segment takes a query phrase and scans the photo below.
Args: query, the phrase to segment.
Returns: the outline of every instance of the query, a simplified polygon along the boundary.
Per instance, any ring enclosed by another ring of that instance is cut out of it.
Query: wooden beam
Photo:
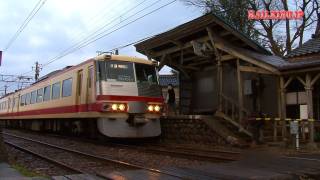
[[[306,82],[299,76],[296,76],[296,78],[304,85],[302,86],[306,86]]]
[[[285,82],[284,87],[284,88],[288,88],[287,87],[294,78],[291,76],[290,76],[288,80]]]
[[[290,70],[281,72],[281,74],[287,75],[288,74],[295,74],[314,71],[319,71],[320,69],[320,67],[314,67],[312,68],[306,68],[295,70]]]
[[[189,65],[194,66],[203,64],[207,63],[211,63],[210,62],[209,60],[202,60],[204,61],[199,61],[188,64]]]
[[[184,56],[184,52],[183,49],[181,49],[180,56],[180,64],[182,65],[184,61],[184,57],[183,59]]]
[[[225,31],[219,34],[220,36],[224,36],[232,34],[232,33],[228,31]]]
[[[313,119],[313,102],[312,87],[311,80],[312,82],[311,76],[310,74],[306,74],[305,88],[307,97],[307,103],[308,119]],[[310,133],[309,138],[309,143],[314,143],[314,126],[313,122],[309,122],[309,129]]]
[[[232,60],[237,58],[232,55],[228,54],[229,55],[225,55],[221,56],[221,60],[223,61],[227,61]]]
[[[280,76],[280,93],[281,109],[281,117],[279,118],[284,119],[286,119],[286,101],[285,90],[286,92],[284,77],[282,76]],[[286,128],[286,123],[287,123],[286,121],[282,121],[282,139],[285,140],[286,138],[287,131]]]
[[[320,77],[320,73],[319,73],[312,79],[311,83],[312,87],[315,83]]]
[[[245,55],[245,54],[234,47],[229,43],[222,38],[214,34],[214,33],[211,29],[207,27],[207,31],[212,44],[218,48],[226,52],[243,60],[250,63],[260,67],[274,73],[275,74],[280,75],[280,72],[274,67],[268,64],[262,62],[249,56]]]
[[[164,54],[169,54],[174,52],[179,51],[182,49],[186,49],[192,47],[192,44],[189,42],[186,43],[180,46],[177,46],[170,48],[160,51],[149,54],[154,58],[161,56]],[[194,39],[194,41],[203,42],[205,42],[209,40],[209,38],[208,37],[204,37],[202,38]]]
[[[162,68],[165,64],[167,60],[166,55],[167,54],[163,54],[160,61],[159,66],[159,70],[163,69]]]
[[[184,44],[179,41],[175,40],[171,40],[169,41],[176,45],[180,47],[184,46],[182,45]]]
[[[245,72],[249,72],[261,74],[266,74],[273,75],[275,74],[271,72],[266,70],[259,67],[245,66],[240,66],[239,64],[239,67],[240,71]]]
[[[238,99],[239,115],[239,121],[240,125],[242,123],[243,113],[242,114],[243,108],[243,92],[242,83],[241,70],[240,61],[241,60],[237,59],[237,77],[238,93]]]

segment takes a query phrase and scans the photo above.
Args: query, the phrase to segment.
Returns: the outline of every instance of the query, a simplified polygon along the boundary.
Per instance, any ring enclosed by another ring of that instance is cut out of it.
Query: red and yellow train
[[[152,137],[159,136],[161,132],[159,120],[163,104],[163,100],[160,87],[158,83],[158,74],[156,70],[156,64],[149,60],[135,57],[116,55],[103,54],[75,66],[67,67],[61,70],[55,71],[41,78],[35,83],[28,87],[7,95],[0,99],[0,119],[6,120],[6,124],[14,123],[18,126],[36,130],[52,130],[57,131],[70,128],[72,132],[82,133],[83,132],[97,130],[102,134],[109,137],[124,138],[131,138]]]

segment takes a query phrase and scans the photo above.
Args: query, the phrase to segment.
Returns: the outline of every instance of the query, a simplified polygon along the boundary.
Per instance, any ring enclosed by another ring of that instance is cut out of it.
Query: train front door
[[[76,95],[77,93],[76,98],[76,104],[78,105],[78,109],[82,103],[81,101],[82,97],[81,99],[82,92],[83,78],[83,71],[81,70],[79,70],[77,76],[77,90]]]
[[[88,74],[87,78],[88,76],[87,83],[87,93],[86,102],[87,104],[91,104],[95,102],[94,83],[94,70],[93,66],[89,66],[88,69]],[[90,106],[89,107],[90,109]]]

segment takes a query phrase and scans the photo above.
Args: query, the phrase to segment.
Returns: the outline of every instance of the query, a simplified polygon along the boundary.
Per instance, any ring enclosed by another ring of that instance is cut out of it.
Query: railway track
[[[63,167],[74,172],[79,173],[86,174],[90,174],[107,179],[112,179],[107,175],[113,171],[134,170],[144,170],[149,172],[153,174],[163,175],[169,177],[179,179],[186,179],[186,177],[180,174],[175,173],[170,171],[157,169],[143,166],[110,158],[108,158],[76,150],[55,145],[25,137],[20,136],[3,132],[4,138],[5,143],[13,147],[39,157]]]
[[[155,144],[149,144],[151,143],[145,144],[145,143],[137,145],[120,143],[113,143],[109,142],[103,143],[95,140],[78,138],[66,136],[58,135],[46,134],[46,136],[50,136],[56,138],[60,138],[73,140],[78,141],[84,141],[89,143],[96,144],[113,147],[129,149],[134,149],[141,152],[165,155],[188,159],[215,162],[222,162],[235,161],[240,159],[241,153],[237,151],[223,150],[213,149],[207,150],[209,149],[198,149],[186,147],[176,146],[171,146]],[[43,132],[41,135],[43,136]]]
[[[112,146],[116,146],[124,148],[136,149],[142,151],[149,153],[155,153],[173,156],[190,159],[204,160],[205,161],[218,162],[235,161],[239,159],[240,157],[240,152],[233,151],[219,150],[211,150],[197,149],[184,147],[174,146],[156,145],[152,144],[136,145],[121,144],[115,143],[111,143]]]

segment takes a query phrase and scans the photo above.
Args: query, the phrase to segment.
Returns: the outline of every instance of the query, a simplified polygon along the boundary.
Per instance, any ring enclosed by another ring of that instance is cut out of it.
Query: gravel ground
[[[32,155],[16,149],[6,144],[6,148],[8,153],[9,164],[15,164],[21,166],[25,168],[33,174],[35,173],[38,176],[42,176],[46,177],[53,176],[57,176],[61,175],[70,174],[70,172],[59,167],[42,159]]]
[[[92,174],[100,173],[103,169],[103,172],[108,173],[115,171],[127,170],[129,168],[123,166],[119,167],[115,166],[113,163],[109,163],[105,161],[94,159],[86,156],[80,155],[76,153],[68,152],[64,150],[58,149],[37,143],[29,141],[27,141],[14,137],[13,137],[7,136],[9,137],[5,137],[5,139],[12,143],[13,143],[43,156],[53,159],[57,161],[65,164],[73,168],[79,169],[87,173]]]
[[[211,163],[207,162],[186,159],[163,155],[140,152],[138,150],[132,149],[115,147],[111,147],[106,145],[97,145],[89,143],[84,142],[80,142],[75,140],[64,139],[50,136],[40,136],[37,134],[22,132],[14,130],[5,130],[5,132],[12,133],[19,135],[23,135],[24,137],[28,137],[34,139],[39,140],[57,145],[66,147],[85,152],[92,154],[103,156],[107,158],[111,158],[132,163],[135,164],[154,168],[175,167],[196,167],[200,165],[209,164]]]

